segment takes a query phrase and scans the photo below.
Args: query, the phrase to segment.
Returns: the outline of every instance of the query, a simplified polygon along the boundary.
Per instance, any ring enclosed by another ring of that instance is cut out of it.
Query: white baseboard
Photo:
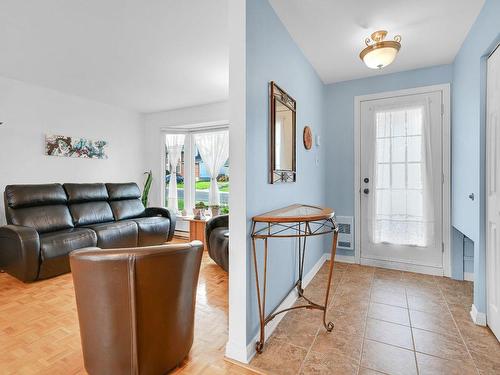
[[[467,281],[474,281],[474,273],[472,272],[464,272],[464,280]]]
[[[185,238],[189,238],[189,232],[181,231],[175,231],[174,234],[175,236]]]
[[[478,311],[475,305],[473,304],[471,308],[470,314],[473,321],[476,325],[482,326],[486,326],[486,314]]]
[[[419,265],[394,261],[373,259],[369,258],[361,258],[361,264],[364,265],[383,268],[393,269],[403,271],[425,274],[437,276],[443,276],[443,269],[435,267]]]
[[[311,269],[303,278],[303,288],[307,287],[307,286],[321,268],[328,258],[330,258],[330,254],[324,253],[319,259],[316,263]],[[276,309],[276,311],[289,308],[293,306],[298,297],[297,289],[293,289],[289,294],[283,301]],[[284,317],[287,313],[286,312],[276,316],[273,320],[266,325],[265,330],[265,342],[270,337],[280,322]],[[247,359],[246,363],[249,363],[256,354],[256,350],[255,346],[256,342],[260,339],[260,331],[255,336],[250,342],[247,347]]]
[[[318,260],[314,266],[311,269],[303,278],[303,288],[307,287],[307,286],[312,280],[317,273],[321,268],[326,261],[327,259],[327,255],[325,252]]]
[[[242,345],[237,344],[239,343],[233,343],[228,341],[226,344],[225,353],[225,357],[232,361],[237,361],[245,364],[248,363],[247,355],[248,349],[244,344]]]
[[[336,254],[335,257],[335,261],[337,261],[343,263],[348,263],[355,264],[356,262],[355,258],[354,256],[342,255]],[[325,255],[327,255],[327,260],[330,260],[331,256],[331,254],[329,253]]]

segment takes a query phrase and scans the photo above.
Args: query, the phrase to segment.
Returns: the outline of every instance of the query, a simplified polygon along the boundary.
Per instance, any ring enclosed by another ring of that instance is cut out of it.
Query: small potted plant
[[[209,207],[211,211],[212,217],[215,217],[220,215],[220,205],[210,205]]]
[[[203,216],[204,218],[204,212],[206,208],[206,206],[204,203],[204,202],[199,201],[201,202],[199,202],[195,204],[195,208],[193,209],[194,219],[200,220]]]

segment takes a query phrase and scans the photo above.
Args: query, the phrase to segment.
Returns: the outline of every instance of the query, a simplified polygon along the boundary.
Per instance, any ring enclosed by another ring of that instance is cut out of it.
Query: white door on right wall
[[[486,141],[487,145],[486,160],[486,189],[487,193],[486,202],[486,215],[487,219],[486,240],[486,244],[487,252],[486,256],[487,278],[487,323],[495,335],[500,339],[500,221],[500,131],[499,127],[500,115],[500,48],[489,57],[487,64],[487,118]]]

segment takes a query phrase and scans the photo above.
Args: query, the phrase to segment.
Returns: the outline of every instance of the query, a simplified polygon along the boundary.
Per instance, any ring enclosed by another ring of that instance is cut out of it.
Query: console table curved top
[[[299,204],[294,204],[289,206],[261,214],[253,217],[252,220],[255,222],[265,222],[269,223],[288,222],[290,223],[295,222],[306,222],[331,219],[335,213],[331,208],[325,208],[316,206]]]

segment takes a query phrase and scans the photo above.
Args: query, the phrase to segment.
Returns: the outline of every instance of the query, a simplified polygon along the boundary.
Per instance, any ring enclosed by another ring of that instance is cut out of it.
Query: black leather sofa
[[[140,199],[141,192],[136,183],[110,183],[76,184],[65,184],[23,185],[7,185],[4,194],[6,218],[8,225],[0,227],[0,269],[26,283],[70,272],[69,253],[74,250],[87,247],[98,247],[104,249],[159,245],[171,240],[175,229],[175,217],[165,208],[145,208]]]
[[[208,252],[212,260],[227,272],[229,268],[229,215],[221,215],[211,219],[207,222],[206,227],[205,235]]]

